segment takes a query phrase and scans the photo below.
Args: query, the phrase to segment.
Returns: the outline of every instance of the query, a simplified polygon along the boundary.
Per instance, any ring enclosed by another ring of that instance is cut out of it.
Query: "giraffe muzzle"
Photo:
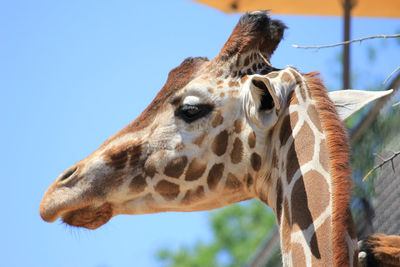
[[[45,194],[40,205],[40,215],[42,219],[48,222],[53,222],[61,217],[64,222],[73,226],[84,227],[90,229],[96,229],[108,221],[112,216],[112,205],[106,201],[105,194],[103,190],[105,186],[100,181],[104,181],[107,175],[102,172],[102,164],[88,164],[91,160],[85,159],[67,169],[61,174],[57,178],[54,182],[48,189]],[[99,182],[98,186],[91,186]]]

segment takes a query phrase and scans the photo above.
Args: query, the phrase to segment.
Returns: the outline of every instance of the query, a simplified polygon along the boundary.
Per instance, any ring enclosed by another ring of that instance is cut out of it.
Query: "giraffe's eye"
[[[193,105],[185,104],[181,106],[175,111],[175,116],[176,116],[184,120],[185,122],[190,123],[200,118],[205,116],[213,110],[213,106],[208,104],[199,104]]]

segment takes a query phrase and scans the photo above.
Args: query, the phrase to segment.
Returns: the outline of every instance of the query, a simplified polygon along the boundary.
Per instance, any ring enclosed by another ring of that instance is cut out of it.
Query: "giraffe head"
[[[46,192],[40,206],[40,214],[44,220],[51,222],[60,217],[68,224],[93,229],[100,227],[117,214],[138,214],[168,211],[193,211],[213,209],[251,198],[261,198],[267,202],[268,196],[264,188],[272,175],[272,171],[277,163],[272,144],[276,126],[281,126],[288,109],[290,100],[300,75],[297,71],[291,68],[279,70],[272,67],[269,59],[282,38],[285,27],[280,21],[270,19],[265,12],[252,12],[244,15],[217,56],[211,61],[205,58],[188,58],[169,73],[166,84],[151,103],[136,120],[114,135],[89,156],[69,168],[56,179]]]
[[[147,108],[138,118],[108,140],[89,156],[72,166],[59,176],[46,192],[40,207],[40,214],[45,221],[55,221],[60,215],[67,224],[94,229],[105,223],[112,217],[119,214],[139,214],[166,211],[191,211],[212,209],[255,197],[255,179],[262,164],[261,151],[257,151],[257,147],[261,147],[263,141],[256,138],[257,130],[273,126],[279,112],[279,101],[274,94],[268,93],[263,76],[273,70],[268,60],[282,38],[285,27],[281,22],[270,19],[265,12],[256,12],[242,17],[218,56],[210,61],[205,58],[188,58],[169,73],[166,84]]]

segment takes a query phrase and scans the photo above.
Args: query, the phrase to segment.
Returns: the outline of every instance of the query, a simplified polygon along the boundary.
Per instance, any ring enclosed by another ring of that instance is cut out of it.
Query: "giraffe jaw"
[[[113,216],[113,212],[112,205],[106,202],[100,206],[96,207],[90,206],[83,208],[67,212],[61,215],[63,222],[67,224],[72,226],[81,227],[94,230],[107,223]]]
[[[45,205],[42,201],[42,205],[40,207],[40,214],[43,220],[47,222],[53,222],[61,217],[62,221],[67,224],[72,226],[81,227],[89,229],[96,229],[105,224],[114,216],[112,204],[106,202],[100,205],[101,206],[90,204],[85,206],[73,207],[67,207],[67,205],[62,205],[57,207],[56,205]]]

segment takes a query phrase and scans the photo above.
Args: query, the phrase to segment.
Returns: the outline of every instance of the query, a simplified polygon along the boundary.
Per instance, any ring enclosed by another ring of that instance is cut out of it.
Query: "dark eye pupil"
[[[191,105],[185,105],[183,106],[181,111],[185,113],[190,116],[192,115],[196,115],[200,110],[197,106]]]
[[[175,114],[178,118],[179,117],[185,121],[185,122],[190,123],[200,118],[205,116],[212,111],[213,107],[212,105],[206,104],[199,104],[197,105],[183,105],[176,110]]]

